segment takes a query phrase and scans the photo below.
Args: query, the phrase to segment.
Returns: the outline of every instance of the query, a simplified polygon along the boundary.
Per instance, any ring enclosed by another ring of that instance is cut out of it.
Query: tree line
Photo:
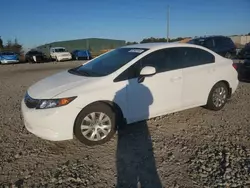
[[[167,42],[167,38],[159,38],[149,37],[151,38],[146,38],[139,42],[139,43],[143,43],[158,42]],[[176,37],[178,38],[169,39],[169,42],[173,42],[180,41],[186,38],[192,38],[190,37],[183,37],[185,38],[181,37]],[[138,44],[138,42],[126,42],[127,45]],[[250,33],[246,34],[246,35],[250,36]],[[232,36],[236,36],[238,35],[234,35]],[[193,37],[195,38],[198,36]]]
[[[167,38],[159,38],[149,37],[151,38],[146,38],[139,42],[140,43],[144,43],[159,42],[167,42]],[[169,42],[174,42],[179,41],[184,39],[186,38],[180,37],[177,38],[169,39]],[[134,44],[138,44],[138,42],[128,42],[125,44],[129,45]],[[189,38],[188,36],[187,38]]]
[[[1,38],[0,36],[0,52],[12,52],[16,53],[20,55],[23,54],[23,48],[21,44],[19,43],[17,39],[14,39],[14,41],[10,40],[7,40],[6,44],[4,44],[2,39]]]

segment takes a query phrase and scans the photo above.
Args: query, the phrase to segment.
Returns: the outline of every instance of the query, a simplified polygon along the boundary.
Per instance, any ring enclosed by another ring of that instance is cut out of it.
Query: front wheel
[[[229,94],[229,89],[225,83],[221,82],[215,84],[211,90],[210,92],[206,106],[206,108],[210,109],[211,110],[217,111],[222,109],[225,105],[227,101]]]
[[[74,129],[74,133],[77,139],[81,142],[85,144],[90,146],[103,144],[109,141],[114,135],[116,131],[116,115],[115,113],[110,106],[104,103],[98,103],[93,105],[92,105],[83,109],[77,117],[75,122]]]

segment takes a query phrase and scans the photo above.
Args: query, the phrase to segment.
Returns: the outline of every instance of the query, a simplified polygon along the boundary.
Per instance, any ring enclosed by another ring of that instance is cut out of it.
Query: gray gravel
[[[195,108],[157,118],[144,122],[133,124],[120,131],[110,142],[100,146],[88,147],[74,140],[59,142],[52,142],[41,139],[29,133],[24,127],[20,113],[20,102],[26,90],[30,85],[47,76],[71,67],[78,66],[82,62],[62,62],[58,63],[36,64],[5,65],[0,67],[0,187],[122,187],[224,187],[249,187],[250,151],[249,133],[250,107],[250,83],[240,83],[238,90],[222,111],[217,112],[209,111],[203,108]]]

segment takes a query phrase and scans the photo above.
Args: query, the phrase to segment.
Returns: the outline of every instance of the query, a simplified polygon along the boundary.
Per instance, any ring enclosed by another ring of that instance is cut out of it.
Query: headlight
[[[39,103],[36,108],[39,109],[44,109],[57,107],[64,106],[68,104],[73,101],[76,97],[70,97],[68,98],[52,99],[43,99],[39,101]]]

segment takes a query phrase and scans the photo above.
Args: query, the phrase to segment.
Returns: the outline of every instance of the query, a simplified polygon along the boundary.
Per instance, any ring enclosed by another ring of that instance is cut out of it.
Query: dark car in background
[[[92,59],[92,56],[89,50],[75,50],[71,52],[72,56],[72,59],[77,60],[88,60]]]
[[[192,39],[187,43],[193,44],[200,45],[209,49],[224,57],[231,59],[236,57],[236,46],[232,40],[231,38],[224,36],[209,36],[205,37],[201,37]]]
[[[237,56],[239,59],[250,59],[250,43],[246,44],[242,50],[240,50]]]
[[[237,70],[238,72],[238,77],[240,81],[243,81],[250,82],[250,59],[245,59],[243,63],[239,63]]]
[[[32,51],[28,51],[25,55],[25,58],[26,62],[35,63],[39,63],[47,61],[47,58],[45,54],[40,51],[36,50],[30,50]]]

